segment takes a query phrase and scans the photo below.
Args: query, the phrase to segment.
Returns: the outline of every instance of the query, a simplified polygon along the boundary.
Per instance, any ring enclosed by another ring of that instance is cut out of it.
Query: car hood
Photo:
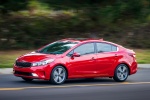
[[[55,58],[59,56],[57,55],[49,54],[35,53],[28,53],[30,54],[26,54],[21,56],[17,59],[17,61],[24,62],[35,62],[48,59]]]

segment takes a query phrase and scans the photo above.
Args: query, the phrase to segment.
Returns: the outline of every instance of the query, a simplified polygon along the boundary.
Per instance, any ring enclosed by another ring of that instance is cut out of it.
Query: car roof
[[[66,39],[61,39],[61,41],[68,41],[81,43],[85,42],[83,43],[90,42],[100,42],[107,43],[117,46],[122,47],[124,47],[120,45],[112,42],[106,41],[105,42],[103,38],[97,39],[99,38],[64,38]]]
[[[67,41],[78,42],[82,42],[95,41],[103,41],[103,39],[99,39],[91,38],[65,38],[67,39],[62,39],[62,41]]]

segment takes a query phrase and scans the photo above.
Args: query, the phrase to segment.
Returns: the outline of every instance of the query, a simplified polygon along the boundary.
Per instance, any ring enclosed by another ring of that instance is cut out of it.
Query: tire
[[[128,65],[122,64],[120,64],[120,66],[119,64],[115,70],[114,76],[113,79],[118,82],[123,82],[127,79],[129,74],[129,70],[127,66]]]
[[[57,84],[58,85],[64,83],[67,77],[67,74],[66,69],[62,66],[57,66],[52,70],[51,74],[50,81],[52,84]]]
[[[26,78],[22,77],[23,80],[29,82],[30,82],[34,79]]]

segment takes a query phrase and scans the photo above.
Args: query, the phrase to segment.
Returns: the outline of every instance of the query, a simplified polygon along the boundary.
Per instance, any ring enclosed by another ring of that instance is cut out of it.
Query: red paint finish
[[[55,67],[58,65],[65,67],[68,73],[67,79],[68,78],[85,78],[104,77],[113,77],[116,67],[120,64],[126,64],[128,67],[130,72],[129,75],[133,74],[137,72],[137,64],[135,56],[135,52],[133,51],[111,42],[95,39],[64,39],[59,41],[66,43],[69,41],[70,42],[76,43],[75,45],[65,51],[62,51],[65,49],[61,49],[62,53],[58,52],[56,54],[52,53],[48,53],[48,49],[47,51],[41,51],[45,46],[44,47],[39,49],[39,51],[30,53],[24,55],[17,58],[16,62],[20,62],[24,64],[26,63],[30,63],[31,64],[30,66],[14,64],[13,71],[14,69],[14,75],[20,77],[24,77],[28,78],[37,79],[49,80],[53,69]],[[79,50],[81,52],[78,52],[72,56],[75,49],[83,45],[89,43],[93,43],[94,52],[90,53],[91,49],[87,47],[83,49]],[[98,47],[104,49],[104,51],[100,52],[98,52],[98,48],[96,44],[97,43],[102,43],[106,44],[106,43],[116,48],[109,51],[106,51],[110,48],[103,46],[105,47]],[[55,60],[47,64],[38,66],[32,66],[33,63],[43,61],[51,59]],[[88,52],[89,50],[89,54],[84,54],[84,52],[82,51]],[[68,47],[71,44],[67,44]],[[36,73],[36,76],[32,75]],[[83,54],[80,55],[80,53],[83,53]]]
[[[97,68],[96,58],[96,54],[91,54],[87,55],[84,55],[80,57],[73,57],[70,59],[69,60],[69,66],[66,66],[71,68],[69,69],[73,71],[70,72],[72,72],[70,78],[71,76],[76,78],[77,77],[89,77],[94,76]]]

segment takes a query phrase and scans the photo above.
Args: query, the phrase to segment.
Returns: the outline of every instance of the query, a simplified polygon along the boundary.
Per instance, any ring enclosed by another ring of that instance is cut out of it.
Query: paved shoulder
[[[13,73],[13,68],[1,68],[0,70],[0,74],[9,74]]]
[[[150,64],[138,64],[138,68],[150,68]]]

